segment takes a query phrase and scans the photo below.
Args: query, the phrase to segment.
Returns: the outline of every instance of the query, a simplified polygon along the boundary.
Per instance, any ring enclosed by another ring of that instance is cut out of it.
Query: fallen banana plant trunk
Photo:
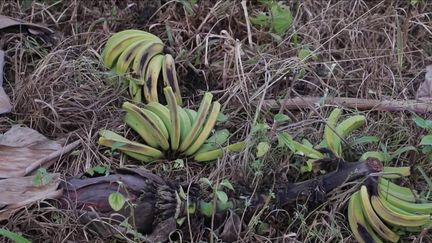
[[[325,105],[334,105],[342,107],[353,108],[360,110],[372,110],[392,112],[397,112],[408,111],[425,114],[432,112],[432,104],[414,100],[377,100],[353,98],[335,97],[297,97],[292,99],[280,100],[265,100],[263,103],[263,109],[272,109],[279,110],[281,106],[288,110],[292,110],[305,109],[316,106],[316,104]]]
[[[83,223],[90,223],[91,228],[100,234],[106,236],[112,233],[119,232],[119,229],[113,229],[111,224],[117,221],[117,226],[126,221],[141,234],[146,234],[145,239],[151,242],[168,240],[169,234],[181,226],[188,216],[192,222],[202,222],[202,218],[211,217],[212,213],[208,213],[207,203],[210,193],[196,184],[182,184],[178,182],[168,181],[148,171],[140,169],[117,169],[113,174],[96,177],[89,177],[82,175],[66,180],[62,185],[64,192],[61,202],[61,207],[66,208],[78,209]],[[350,163],[342,161],[333,161],[337,168],[334,172],[309,180],[300,183],[282,184],[276,189],[275,200],[268,194],[260,194],[252,196],[253,190],[244,190],[241,195],[232,196],[227,203],[218,205],[217,210],[212,212],[224,218],[228,215],[229,219],[216,221],[216,226],[220,228],[225,242],[230,242],[235,240],[238,234],[227,233],[234,228],[239,231],[241,227],[232,227],[225,222],[237,222],[239,218],[233,217],[233,211],[238,209],[253,212],[258,208],[262,208],[270,201],[270,208],[286,208],[294,205],[298,200],[307,199],[318,202],[324,198],[327,193],[340,186],[345,182],[360,178],[382,171],[383,167],[379,161],[374,159]],[[114,211],[109,204],[110,194],[119,192],[124,196],[126,203],[120,211]],[[250,200],[251,205],[244,209],[246,204],[245,200]],[[102,219],[108,220],[110,224],[101,223]],[[328,163],[322,163],[323,166],[328,166]]]

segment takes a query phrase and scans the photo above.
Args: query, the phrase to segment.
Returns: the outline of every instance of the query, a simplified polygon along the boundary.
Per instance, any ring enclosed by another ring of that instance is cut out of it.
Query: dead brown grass
[[[113,166],[126,165],[132,162],[116,154],[113,158],[97,146],[97,131],[102,128],[126,132],[121,120],[120,104],[128,98],[126,91],[120,84],[110,80],[108,71],[101,64],[98,56],[109,33],[128,28],[137,28],[150,31],[160,36],[177,54],[179,78],[187,105],[194,107],[203,91],[210,89],[223,104],[225,114],[229,114],[231,120],[226,126],[240,138],[245,138],[256,122],[271,121],[273,114],[260,108],[260,102],[265,99],[283,98],[288,90],[291,96],[304,95],[354,97],[376,99],[411,99],[422,80],[424,67],[432,61],[432,4],[425,1],[414,7],[407,1],[288,1],[295,16],[294,27],[281,43],[276,43],[266,31],[251,26],[251,46],[249,42],[244,12],[239,0],[220,1],[201,0],[195,16],[187,16],[181,4],[173,1],[35,1],[30,4],[22,4],[29,1],[8,0],[0,3],[0,13],[38,23],[42,22],[58,32],[57,41],[51,44],[43,44],[25,36],[10,35],[2,45],[6,51],[6,88],[14,103],[14,113],[0,118],[0,132],[6,131],[12,124],[23,123],[50,137],[68,137],[81,139],[83,146],[72,154],[60,160],[54,170],[62,172],[65,176],[75,175],[97,164]],[[265,214],[258,219],[271,225],[267,234],[258,235],[252,228],[242,240],[246,242],[351,242],[341,200],[331,201],[317,210],[308,214],[302,210],[294,212],[280,212],[277,216]],[[218,164],[204,165],[189,163],[185,169],[173,170],[171,163],[150,164],[145,167],[173,179],[189,181],[205,176],[214,180],[223,178],[258,189],[273,183],[272,173],[294,180],[298,179],[296,169],[286,157],[275,155],[269,158],[261,176],[251,174],[250,165],[254,153],[253,146],[243,155],[221,160]],[[54,207],[42,208],[33,206],[15,215],[6,225],[9,229],[22,232],[37,242],[89,241],[104,241],[86,230],[85,226],[79,224],[73,213],[57,211]],[[363,132],[380,136],[390,149],[403,145],[416,145],[422,132],[413,125],[410,114],[369,113],[368,126]],[[287,111],[294,122],[279,128],[299,138],[306,137],[313,142],[318,142],[322,133],[321,123],[329,110],[326,106],[294,113]],[[297,56],[297,50],[307,45],[317,55],[317,60],[302,62]],[[191,232],[195,240],[207,240],[203,228],[198,230],[185,228],[182,236],[188,238]],[[424,158],[409,154],[398,159],[398,165],[407,164]],[[403,37],[403,64],[398,63],[398,32]],[[247,8],[249,15],[263,9],[254,1],[248,1]],[[306,75],[299,79],[294,79],[294,71],[300,68],[307,69]],[[299,46],[292,45],[293,31],[298,35]],[[426,168],[427,173],[432,176],[432,169]]]

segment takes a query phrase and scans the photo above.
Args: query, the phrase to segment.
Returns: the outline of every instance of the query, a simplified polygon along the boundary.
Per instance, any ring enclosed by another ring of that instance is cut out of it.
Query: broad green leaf
[[[208,178],[204,177],[202,178],[200,178],[199,182],[200,180],[200,182],[205,184],[209,186],[210,187],[212,187],[213,184]]]
[[[225,143],[228,139],[230,135],[230,132],[227,130],[229,129],[221,129],[223,130],[218,130],[210,137],[206,140],[206,144],[207,143],[211,144],[214,143],[218,145],[221,145]]]
[[[49,184],[52,180],[52,178],[50,174],[48,173],[46,168],[39,168],[36,172],[36,174],[33,180],[33,185],[37,187],[43,186]]]
[[[231,183],[226,179],[224,179],[220,184],[220,185],[229,189],[233,191],[234,191],[234,189]]]
[[[295,152],[296,151],[293,139],[292,138],[288,133],[284,132],[277,134],[278,142],[278,147],[288,147],[291,151]]]
[[[420,143],[420,145],[432,145],[432,135],[427,135],[423,137]]]
[[[422,149],[422,153],[425,154],[432,154],[432,146],[428,145],[425,145]]]
[[[200,212],[205,216],[210,218],[212,216],[213,212],[213,204],[211,202],[207,202],[201,201],[199,205],[200,209]]]
[[[313,148],[314,147],[312,143],[308,140],[306,139],[302,139],[302,144],[310,148]]]
[[[290,120],[289,116],[288,116],[284,114],[279,113],[274,116],[274,121],[278,123],[287,122],[285,121],[290,121]]]
[[[395,158],[406,152],[410,151],[414,151],[417,152],[417,149],[413,146],[406,146],[402,147],[398,149],[394,152],[392,152],[390,156],[390,160]]]
[[[269,143],[265,142],[260,142],[257,146],[257,151],[256,156],[260,158],[261,157],[262,157],[269,151],[270,147]]]
[[[417,126],[418,126],[425,129],[432,130],[432,120],[426,120],[415,114],[414,115],[414,119],[413,119]]]
[[[305,47],[301,49],[298,52],[298,58],[302,61],[306,61],[308,59],[313,57],[312,55],[312,51],[307,47]]]
[[[308,157],[314,159],[320,159],[324,157],[324,155],[320,152],[314,149],[302,144],[295,141],[293,141],[294,146],[297,154]]]
[[[25,238],[21,235],[3,228],[1,228],[0,231],[0,236],[2,236],[17,243],[30,243],[32,242]]]
[[[266,13],[260,12],[260,13],[254,16],[250,16],[249,19],[252,24],[258,27],[264,28],[269,27],[270,22],[270,18]]]
[[[267,131],[270,128],[268,124],[264,123],[257,123],[257,124],[253,126],[251,130],[252,134],[255,134]]]
[[[270,10],[272,19],[271,24],[272,29],[275,33],[280,35],[285,33],[289,28],[291,28],[293,21],[293,17],[291,12],[288,6],[281,4],[276,3],[271,6]]]
[[[118,211],[122,209],[125,203],[125,199],[123,195],[122,194],[118,192],[115,192],[110,194],[108,200],[109,204],[113,210]]]
[[[219,201],[223,203],[227,203],[228,202],[228,198],[227,194],[223,191],[221,191],[217,190],[216,193],[216,195]]]

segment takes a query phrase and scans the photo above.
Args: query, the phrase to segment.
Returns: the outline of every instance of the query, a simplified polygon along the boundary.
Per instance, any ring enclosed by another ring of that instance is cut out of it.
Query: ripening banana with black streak
[[[245,147],[245,142],[238,142],[233,144],[225,145],[229,138],[229,132],[225,129],[213,132],[221,107],[218,101],[212,102],[212,93],[205,94],[198,111],[183,108],[177,104],[178,98],[171,87],[165,87],[164,92],[168,104],[164,105],[153,101],[141,107],[135,104],[126,101],[121,107],[127,112],[124,118],[125,123],[137,133],[142,139],[145,144],[129,140],[111,131],[105,130],[100,132],[99,144],[120,151],[129,156],[144,162],[149,162],[164,158],[169,154],[174,154],[180,157],[190,157],[199,162],[215,160],[223,156],[225,152],[241,152]]]
[[[166,48],[160,38],[150,33],[139,30],[125,30],[114,34],[108,40],[101,55],[104,64],[116,74],[126,79],[129,84],[129,92],[133,101],[138,102],[146,101],[144,103],[155,102],[159,102],[158,91],[159,80],[163,80],[164,87],[171,87],[175,95],[175,100],[178,105],[182,104],[181,94],[178,82],[174,60],[171,54],[165,52]]]

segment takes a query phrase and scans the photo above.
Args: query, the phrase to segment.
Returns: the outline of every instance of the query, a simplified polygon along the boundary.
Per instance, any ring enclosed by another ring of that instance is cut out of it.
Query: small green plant
[[[429,159],[432,159],[432,120],[424,119],[417,115],[414,115],[414,121],[417,126],[424,129],[428,132],[427,135],[423,136],[421,140],[419,145],[421,146],[422,152],[423,154],[427,155]]]
[[[87,170],[86,169],[86,173],[90,175],[90,176],[99,175],[107,175],[108,173],[108,168],[104,166],[97,166],[90,168]]]
[[[25,238],[21,235],[3,228],[0,228],[0,236],[4,237],[17,243],[32,243],[27,239]]]
[[[269,12],[261,12],[255,15],[249,17],[251,23],[255,26],[268,29],[274,33],[278,35],[282,35],[286,33],[292,26],[293,21],[293,17],[289,7],[282,3],[271,0],[264,1],[259,1],[265,5]]]
[[[213,182],[207,178],[200,178],[200,182],[206,185],[211,188],[212,192],[209,197],[212,198],[212,201],[201,201],[199,204],[199,209],[202,214],[210,218],[217,211],[222,211],[233,207],[233,204],[229,200],[228,196],[224,190],[225,189],[234,191],[234,187],[232,185],[228,180],[224,179],[221,183],[217,184],[213,184]]]
[[[52,177],[51,176],[48,172],[46,168],[39,168],[36,172],[36,174],[33,180],[33,185],[37,187],[40,187],[48,184],[52,181]]]

